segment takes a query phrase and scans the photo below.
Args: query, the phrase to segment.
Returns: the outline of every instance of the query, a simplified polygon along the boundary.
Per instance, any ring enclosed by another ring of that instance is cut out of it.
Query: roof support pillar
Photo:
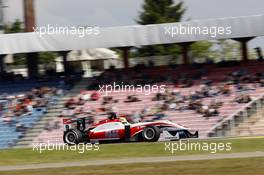
[[[38,55],[39,54],[35,52],[33,53],[27,53],[26,56],[26,60],[28,76],[31,80],[32,79],[37,78],[39,74],[38,67],[39,60]]]
[[[5,62],[4,64],[4,59],[6,55],[0,55],[0,73],[3,73],[5,70],[5,64],[4,66]]]
[[[68,63],[67,58],[69,51],[63,51],[59,52],[63,59],[64,73],[65,75],[69,75],[71,71],[70,68],[69,61]]]
[[[125,70],[127,70],[129,67],[129,62],[128,58],[129,60],[129,55],[130,47],[125,47],[121,50],[123,50],[123,61]]]
[[[188,65],[190,62],[189,54],[189,50],[190,46],[193,42],[184,42],[186,43],[182,43],[178,44],[181,46],[182,53],[182,57],[183,63],[184,65]]]
[[[247,43],[255,37],[246,37],[244,38],[237,38],[233,39],[237,41],[240,42],[241,46],[240,47],[241,51],[242,61],[247,62],[249,58],[248,57],[248,47]]]

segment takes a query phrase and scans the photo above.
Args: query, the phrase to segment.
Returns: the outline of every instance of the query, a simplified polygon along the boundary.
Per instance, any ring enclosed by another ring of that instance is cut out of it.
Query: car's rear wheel
[[[158,127],[154,126],[149,126],[145,128],[142,133],[142,136],[145,141],[154,142],[158,141],[160,137],[160,131]]]
[[[83,142],[84,138],[83,140],[83,136],[82,132],[76,129],[74,129],[67,131],[64,135],[63,140],[64,138],[64,143],[71,145],[78,144],[82,142]]]

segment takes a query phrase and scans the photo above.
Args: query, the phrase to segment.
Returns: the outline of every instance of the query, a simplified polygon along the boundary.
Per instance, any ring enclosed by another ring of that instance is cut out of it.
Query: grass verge
[[[117,144],[111,144],[99,145],[100,149],[97,151],[86,151],[83,153],[78,153],[78,151],[73,151],[69,150],[59,151],[54,150],[52,151],[44,151],[40,154],[37,150],[33,151],[32,148],[22,149],[16,149],[0,150],[0,165],[8,165],[31,164],[45,163],[62,162],[69,162],[87,160],[114,159],[120,158],[141,157],[166,156],[184,155],[201,154],[205,154],[212,153],[212,151],[195,150],[189,151],[185,151],[175,150],[172,155],[171,150],[165,150],[165,143],[161,142],[155,143],[139,143]],[[226,153],[247,152],[264,151],[264,138],[246,138],[242,139],[232,139],[200,140],[193,140],[189,143],[195,142],[199,142],[201,144],[221,143],[225,144],[230,143],[232,148],[230,151],[218,151],[215,153]],[[170,142],[170,144],[179,144],[179,142]]]

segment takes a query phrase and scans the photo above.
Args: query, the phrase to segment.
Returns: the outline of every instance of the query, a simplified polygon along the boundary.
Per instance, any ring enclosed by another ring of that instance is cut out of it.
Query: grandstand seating
[[[170,120],[174,122],[185,126],[191,129],[199,131],[201,137],[207,137],[207,134],[210,128],[226,117],[230,115],[235,111],[242,108],[247,104],[241,104],[234,102],[235,96],[239,95],[240,92],[236,91],[235,87],[231,85],[231,91],[232,91],[230,96],[220,95],[213,97],[203,99],[203,104],[209,104],[212,99],[215,99],[223,102],[223,106],[219,110],[219,115],[206,118],[192,110],[176,111],[165,111],[166,117],[161,119]],[[238,66],[226,67],[217,67],[216,65],[204,66],[198,69],[191,69],[187,67],[182,66],[175,69],[169,69],[165,67],[161,67],[152,69],[148,69],[144,70],[144,74],[149,74],[153,78],[161,75],[166,76],[166,75],[178,77],[182,71],[187,74],[192,75],[202,70],[206,70],[206,77],[209,79],[214,81],[214,86],[217,86],[218,82],[221,82],[226,74],[241,70],[249,72],[252,75],[259,72],[262,72],[262,63],[256,62],[251,62],[249,63],[242,63]],[[130,113],[141,110],[147,107],[155,106],[158,102],[150,100],[154,97],[154,94],[149,95],[145,95],[141,93],[113,92],[108,96],[112,96],[119,101],[115,106],[120,114],[125,114]],[[62,142],[62,135],[63,133],[62,128],[49,131],[45,131],[41,132],[39,136],[33,142]],[[176,89],[180,91],[182,95],[187,94],[193,91],[197,90],[200,80],[195,80],[194,85],[189,88],[181,88],[173,86],[168,86],[172,89]],[[250,90],[246,92],[254,99],[264,93],[264,87],[257,86],[255,90]],[[142,100],[138,102],[128,103],[124,103],[124,101],[128,95],[136,95]],[[102,102],[102,98],[98,101],[92,101],[86,102],[94,108],[100,107]],[[96,121],[102,120],[108,116],[102,113],[98,113],[95,117]],[[153,116],[151,117],[144,118],[144,120],[149,120],[153,119]],[[60,118],[58,118],[53,122],[58,121],[62,123]]]
[[[2,115],[9,111],[9,107],[4,107],[4,108],[0,115],[0,149],[4,148],[8,148],[15,145],[18,140],[22,138],[28,128],[30,128],[43,117],[46,112],[47,108],[50,105],[54,105],[58,100],[58,96],[55,95],[49,98],[49,99],[48,106],[45,107],[39,107],[33,108],[33,111],[21,115],[9,117],[7,122],[4,117],[3,119]],[[6,100],[1,100],[2,99],[6,98],[6,96],[12,96],[14,97],[20,94],[25,94],[35,87],[58,87],[64,89],[68,89],[71,87],[63,84],[59,81],[35,81],[25,80],[23,81],[11,82],[7,82],[0,84],[0,98],[0,102],[9,105],[10,101]]]
[[[1,120],[0,121],[0,136],[1,134],[0,141],[0,148],[7,148],[11,146],[15,145],[16,141],[23,136],[23,132],[17,130],[16,123],[20,123],[22,125],[26,127],[32,127],[33,124],[40,119],[40,117],[44,114],[46,109],[44,108],[37,108],[36,110],[35,108],[31,114],[29,114],[17,117],[13,117],[12,119],[14,122],[8,124],[5,122]]]
[[[165,111],[166,116],[163,120],[170,120],[174,122],[182,125],[194,130],[198,130],[201,137],[205,137],[210,128],[220,121],[225,117],[229,116],[231,114],[236,110],[243,107],[246,104],[239,104],[232,102],[234,95],[229,97],[220,96],[216,98],[220,99],[224,104],[222,108],[220,108],[220,113],[218,116],[214,116],[209,118],[205,118],[200,114],[195,113],[195,112],[190,110],[186,110],[182,112],[176,111]],[[115,103],[115,107],[118,108],[121,114],[130,113],[136,111],[141,110],[148,106],[153,106],[159,102],[151,101],[152,96],[146,96],[143,94],[136,94],[140,96],[142,101],[133,103],[126,103],[122,102],[126,99],[127,93],[120,93],[110,94],[120,101],[119,103]],[[63,133],[62,128],[50,131],[44,131],[39,135],[40,136],[33,141],[35,142],[62,142],[62,135]],[[255,98],[264,93],[264,88],[260,88],[255,92],[250,92],[253,98]],[[96,107],[100,108],[101,101],[89,101],[88,104],[96,108]],[[101,120],[106,118],[107,116],[103,114],[103,115],[98,114],[96,117],[97,122]],[[61,119],[57,118],[54,122],[58,121],[62,123]],[[154,117],[150,117],[145,119],[150,120]],[[207,99],[208,102],[211,99]]]
[[[0,94],[4,93],[7,94],[11,94],[24,92],[29,91],[33,88],[38,87],[45,87],[43,86],[52,87],[56,87],[66,89],[70,89],[71,87],[70,85],[66,85],[63,83],[62,83],[61,79],[55,79],[53,80],[45,80],[41,81],[31,80],[10,81],[9,82],[5,81],[6,82],[0,82]]]
[[[259,111],[258,111],[254,114],[248,118],[246,118],[244,122],[240,123],[237,127],[231,129],[230,136],[247,136],[251,135],[252,136],[256,136],[263,135],[264,131],[264,111],[263,109],[259,109]]]

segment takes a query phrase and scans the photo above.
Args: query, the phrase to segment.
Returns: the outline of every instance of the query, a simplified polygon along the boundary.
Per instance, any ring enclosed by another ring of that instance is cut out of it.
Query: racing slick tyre
[[[158,140],[160,137],[160,131],[158,127],[154,126],[149,126],[145,128],[142,133],[142,136],[144,140],[150,142],[154,142],[158,141]]]
[[[63,134],[65,135],[63,137],[64,143],[71,145],[78,144],[84,141],[82,132],[76,129],[71,129],[73,130],[70,130]]]

